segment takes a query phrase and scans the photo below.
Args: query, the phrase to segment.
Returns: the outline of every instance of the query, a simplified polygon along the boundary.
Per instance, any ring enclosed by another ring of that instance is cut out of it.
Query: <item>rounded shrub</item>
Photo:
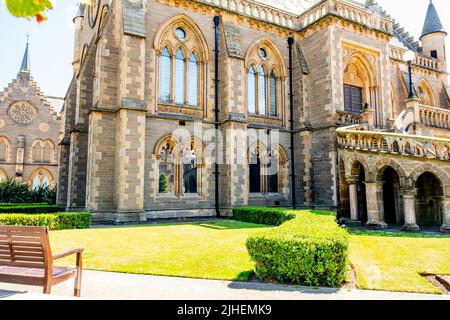
[[[235,219],[239,220],[244,214],[253,217],[260,213],[265,217],[251,218],[254,220],[265,221],[267,216],[281,216],[280,221],[284,220],[282,224],[270,223],[270,225],[279,225],[278,227],[252,235],[247,239],[246,244],[250,257],[255,263],[256,274],[258,279],[311,286],[317,286],[334,287],[339,286],[345,281],[348,269],[348,251],[349,239],[347,231],[339,227],[336,221],[336,217],[323,212],[295,211],[284,209],[275,208],[271,215],[267,213],[273,208],[260,208],[256,210],[252,208],[238,208]]]

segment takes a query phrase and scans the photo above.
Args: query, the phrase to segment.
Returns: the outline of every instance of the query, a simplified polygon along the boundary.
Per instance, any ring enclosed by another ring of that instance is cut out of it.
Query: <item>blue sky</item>
[[[73,32],[72,18],[76,10],[77,0],[54,0],[54,8],[51,12],[48,20],[38,24],[33,20],[30,21],[13,17],[7,12],[4,2],[0,0],[0,39],[1,43],[0,54],[0,91],[16,76],[19,70],[25,47],[27,31],[30,35],[31,69],[33,77],[46,95],[64,96],[72,76]],[[429,0],[378,0],[379,4],[383,6],[389,13],[417,39],[421,32]],[[450,0],[434,0],[445,29],[450,32]],[[450,60],[450,48],[446,52]],[[447,49],[450,47],[447,41]]]

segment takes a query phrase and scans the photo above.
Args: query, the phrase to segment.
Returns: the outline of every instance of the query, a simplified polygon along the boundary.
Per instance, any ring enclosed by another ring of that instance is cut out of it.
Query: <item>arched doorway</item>
[[[442,185],[439,179],[433,174],[429,172],[425,172],[417,179],[416,184],[417,195],[416,198],[416,210],[417,224],[421,227],[440,227],[443,222],[443,194]]]
[[[402,210],[401,212],[400,182],[399,176],[395,170],[391,167],[386,167],[383,173],[383,194],[384,214],[385,222],[389,224],[398,224],[403,223],[401,215]]]

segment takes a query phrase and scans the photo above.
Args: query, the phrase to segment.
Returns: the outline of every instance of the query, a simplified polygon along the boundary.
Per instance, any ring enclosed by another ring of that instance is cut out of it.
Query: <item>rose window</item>
[[[10,109],[10,115],[14,121],[20,124],[28,124],[32,122],[33,122],[36,117],[36,110],[33,106],[26,102],[18,102],[14,104],[13,104],[11,108]]]

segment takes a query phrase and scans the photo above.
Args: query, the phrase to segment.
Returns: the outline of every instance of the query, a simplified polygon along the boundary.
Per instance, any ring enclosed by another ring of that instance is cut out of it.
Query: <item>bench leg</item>
[[[77,261],[76,263],[77,267],[77,271],[76,276],[74,282],[74,296],[79,297],[80,297],[81,293],[81,288],[82,270],[82,258],[81,254],[77,254]]]
[[[45,284],[43,289],[43,293],[46,294],[51,294],[51,284]]]

